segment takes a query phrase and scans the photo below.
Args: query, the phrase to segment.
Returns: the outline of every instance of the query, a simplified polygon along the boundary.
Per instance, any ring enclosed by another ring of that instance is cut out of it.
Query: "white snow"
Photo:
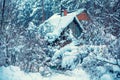
[[[28,28],[26,29],[31,30],[32,30],[36,27],[33,22],[30,22]]]
[[[62,64],[62,68],[63,66],[65,69],[66,65],[68,66],[72,66],[69,68],[74,69],[76,66],[74,61],[77,59],[77,56],[66,56],[64,58],[63,56]]]
[[[77,50],[77,46],[74,46],[73,44],[69,44],[59,50],[55,50],[57,51],[55,52],[53,58],[52,56],[52,60],[54,60],[58,57],[62,56],[75,55],[76,55]],[[65,52],[71,52],[69,54]]]
[[[31,14],[30,15],[31,18],[36,12],[36,11],[41,9],[41,7],[33,7],[33,10]]]
[[[20,51],[20,49],[24,47],[24,45],[18,45],[20,46],[16,46],[14,47],[15,51],[21,52]]]
[[[100,80],[114,80],[110,74],[104,74],[101,78]]]
[[[116,39],[117,38],[113,35],[108,33],[106,34],[104,39],[108,42],[109,42]]]
[[[69,73],[68,71],[69,75],[57,73],[53,73],[53,75],[48,77],[44,77],[39,74],[41,73],[26,73],[22,71],[17,67],[13,66],[8,66],[10,67],[0,67],[0,80],[90,80],[89,77],[89,75],[84,71],[80,68],[81,69],[76,69],[73,71],[69,71]]]
[[[112,67],[114,72],[115,71],[119,71],[120,73],[120,67],[116,66],[118,65],[113,65]]]
[[[101,66],[99,66],[98,65],[97,70],[102,74],[106,73],[106,71],[105,67]]]

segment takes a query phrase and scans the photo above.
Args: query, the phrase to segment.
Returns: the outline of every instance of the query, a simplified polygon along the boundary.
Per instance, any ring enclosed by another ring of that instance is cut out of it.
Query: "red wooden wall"
[[[78,15],[77,16],[79,20],[89,20],[89,17],[87,13],[85,12],[83,12]]]

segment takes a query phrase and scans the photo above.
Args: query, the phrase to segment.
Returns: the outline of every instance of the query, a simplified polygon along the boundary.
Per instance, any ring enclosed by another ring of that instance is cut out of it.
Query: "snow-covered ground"
[[[88,52],[92,50],[92,51],[91,55],[89,54],[90,55],[88,60],[90,59],[90,56],[92,56],[96,53],[99,52],[99,55],[96,56],[101,59],[101,56],[102,50],[103,52],[106,47],[105,45],[97,46],[86,45],[80,46],[76,47],[78,46],[72,46],[72,47],[68,45],[68,46],[65,47],[61,49],[55,53],[52,59],[54,60],[57,56],[62,55],[64,56],[62,62],[62,67],[63,67],[68,64],[73,66],[73,70],[71,71],[69,70],[63,73],[64,72],[55,71],[51,71],[51,74],[53,75],[47,76],[43,76],[39,73],[30,73],[32,72],[27,73],[23,71],[21,71],[19,67],[13,66],[4,67],[0,67],[0,80],[116,80],[112,77],[114,76],[106,70],[105,66],[100,66],[96,67],[97,69],[95,70],[98,70],[101,75],[99,79],[96,78],[96,76],[91,76],[95,78],[92,79],[90,76],[92,75],[90,74],[84,70],[83,71],[82,67],[78,66],[75,68],[76,65],[75,65],[73,61],[74,61],[74,60],[78,54],[79,53],[80,54],[84,56],[84,54],[87,55],[87,52],[84,51],[88,51]],[[67,53],[65,52],[68,51],[71,50],[73,50]],[[117,68],[113,67],[118,70],[119,72],[119,68]],[[77,51],[78,53],[76,53]],[[93,52],[94,54],[92,54]]]
[[[48,77],[44,77],[39,74],[41,73],[26,73],[22,71],[17,67],[13,66],[8,66],[10,67],[0,67],[0,80],[90,80],[89,77],[89,75],[84,71],[80,68],[81,69],[76,69],[72,71],[66,72],[69,74],[65,74],[57,73],[53,72],[53,75]]]

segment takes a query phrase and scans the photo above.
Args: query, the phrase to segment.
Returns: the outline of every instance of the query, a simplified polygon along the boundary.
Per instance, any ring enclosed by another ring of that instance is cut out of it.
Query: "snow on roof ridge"
[[[82,9],[78,9],[76,12],[75,10],[76,14],[77,15],[84,11],[85,10],[87,9],[83,8],[80,8]]]
[[[68,14],[68,15],[65,15],[67,16],[70,15],[70,14],[74,14],[75,16],[79,14],[85,10],[85,8],[80,8],[82,9],[79,9],[73,12],[69,13]],[[65,16],[61,16],[59,13],[55,13],[55,14],[48,19],[48,20],[52,18],[55,18],[55,16],[64,17],[65,17]]]

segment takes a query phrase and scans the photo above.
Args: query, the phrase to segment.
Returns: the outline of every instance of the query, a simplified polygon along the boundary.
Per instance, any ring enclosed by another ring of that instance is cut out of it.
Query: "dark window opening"
[[[77,38],[81,35],[82,31],[82,29],[76,21],[75,20],[69,25],[72,31],[74,37]]]

